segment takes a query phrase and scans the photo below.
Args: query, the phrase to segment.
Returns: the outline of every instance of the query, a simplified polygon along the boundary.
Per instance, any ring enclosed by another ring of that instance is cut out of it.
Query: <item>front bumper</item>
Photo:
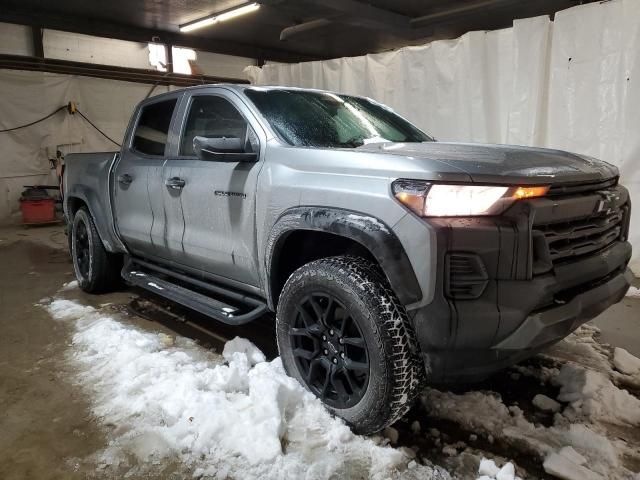
[[[631,250],[628,243],[622,243],[613,247],[601,257],[592,258],[600,264],[594,266],[605,271],[613,269],[604,279],[579,287],[582,291],[566,302],[529,314],[524,321],[515,331],[492,348],[496,350],[508,350],[531,349],[543,347],[564,337],[574,330],[583,323],[592,319],[614,304],[622,300],[630,286],[633,276],[629,269],[619,265],[625,265],[628,261]],[[593,276],[594,268],[589,268],[585,265],[577,265],[570,274],[574,282],[582,275]],[[534,295],[539,295],[549,288],[548,279],[533,281],[530,289]],[[552,285],[557,288],[558,284]]]
[[[562,338],[622,299],[630,285],[632,276],[627,266],[631,256],[631,246],[626,240],[630,210],[627,191],[622,187],[615,187],[618,194],[618,206],[625,215],[616,228],[617,238],[596,251],[583,255],[583,244],[576,244],[576,257],[569,257],[565,248],[559,261],[551,261],[548,249],[535,239],[542,221],[565,227],[575,221],[579,232],[601,197],[598,193],[559,200],[540,199],[522,202],[502,217],[435,219],[429,221],[437,240],[438,263],[435,296],[431,304],[410,312],[428,371],[433,381],[454,381],[481,378],[530,356]],[[563,244],[554,238],[554,252],[557,256]],[[600,235],[604,227],[596,225],[595,230]]]

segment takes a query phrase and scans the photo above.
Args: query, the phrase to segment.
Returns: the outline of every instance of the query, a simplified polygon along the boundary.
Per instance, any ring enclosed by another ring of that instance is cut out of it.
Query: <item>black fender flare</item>
[[[112,221],[111,212],[105,208],[98,197],[97,193],[84,186],[78,186],[66,192],[63,202],[63,209],[67,222],[71,225],[73,221],[73,214],[71,211],[71,205],[78,202],[86,206],[94,222],[102,243],[107,251],[113,253],[118,253],[127,252],[117,235],[116,235]]]
[[[265,254],[265,267],[266,277],[264,283],[270,308],[274,309],[276,301],[271,290],[271,275],[280,256],[282,247],[289,234],[302,230],[324,232],[346,237],[358,243],[368,250],[377,261],[388,280],[391,287],[404,306],[420,301],[422,297],[422,292],[411,263],[400,241],[391,229],[382,221],[370,215],[346,209],[314,206],[292,207],[282,213],[273,226],[268,239]]]

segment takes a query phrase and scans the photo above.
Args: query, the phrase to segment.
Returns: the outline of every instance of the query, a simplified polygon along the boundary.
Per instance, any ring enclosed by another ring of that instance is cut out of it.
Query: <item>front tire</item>
[[[281,293],[277,310],[277,341],[285,370],[324,402],[331,411],[345,420],[358,433],[366,434],[375,433],[399,419],[411,406],[419,391],[424,374],[413,331],[404,308],[397,299],[377,265],[360,257],[340,256],[317,260],[302,266],[289,277]]]
[[[103,245],[91,215],[85,207],[81,207],[74,215],[70,236],[70,244],[74,270],[80,288],[89,293],[102,293],[115,289],[120,283],[120,269],[123,263],[120,256],[107,252]]]

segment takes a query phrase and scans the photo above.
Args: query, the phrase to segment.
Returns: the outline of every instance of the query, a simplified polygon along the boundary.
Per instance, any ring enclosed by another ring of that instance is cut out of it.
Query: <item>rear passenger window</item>
[[[193,137],[200,136],[210,138],[238,138],[253,143],[252,135],[247,135],[248,126],[246,121],[233,104],[224,98],[217,96],[195,96],[192,101],[180,147],[180,156],[195,156],[193,145]]]
[[[164,156],[171,119],[178,99],[172,99],[159,102],[143,107],[134,135],[133,142],[133,148],[141,153],[149,155]]]

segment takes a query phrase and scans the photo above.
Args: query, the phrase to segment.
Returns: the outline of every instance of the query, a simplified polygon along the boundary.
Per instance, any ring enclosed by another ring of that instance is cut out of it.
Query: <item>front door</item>
[[[176,107],[179,94],[171,97],[162,97],[159,101],[146,104],[138,111],[133,134],[129,145],[125,145],[114,170],[114,183],[113,187],[116,222],[119,234],[125,244],[132,253],[145,256],[153,252],[151,233],[154,222],[158,218],[159,212],[149,194],[149,182],[158,171],[162,171],[168,140],[169,129]]]
[[[255,197],[258,174],[262,165],[262,161],[223,161],[212,159],[202,160],[196,157],[193,147],[193,140],[195,136],[237,138],[243,139],[255,152],[259,152],[259,142],[255,130],[247,119],[252,115],[241,102],[232,95],[222,91],[218,94],[193,94],[186,104],[187,114],[179,144],[176,158],[166,163],[172,167],[172,175],[185,183],[180,192],[181,206],[184,219],[184,234],[182,239],[183,255],[182,263],[190,267],[199,269],[215,276],[259,287],[259,281],[256,256],[255,216]]]

